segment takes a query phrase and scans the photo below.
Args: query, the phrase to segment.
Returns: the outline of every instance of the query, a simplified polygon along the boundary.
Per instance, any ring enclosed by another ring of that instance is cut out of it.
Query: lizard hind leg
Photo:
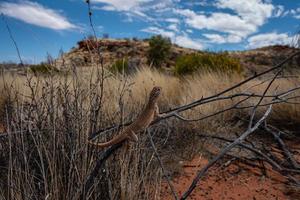
[[[137,142],[138,140],[138,138],[136,134],[132,131],[131,130],[130,135],[129,133],[127,137],[128,139],[129,140],[133,142]]]

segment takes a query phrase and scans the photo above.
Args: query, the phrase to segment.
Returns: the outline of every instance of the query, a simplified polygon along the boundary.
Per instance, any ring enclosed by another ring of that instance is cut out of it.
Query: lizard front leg
[[[167,115],[165,114],[160,114],[159,112],[159,108],[157,104],[155,106],[154,115],[154,119],[158,119],[163,117]]]
[[[129,140],[133,142],[137,142],[138,140],[138,138],[136,134],[134,133],[136,132],[130,131],[130,134],[129,132],[127,136],[128,140]]]
[[[127,136],[127,140],[125,144],[125,148],[127,153],[129,151],[131,146],[131,142],[137,142],[138,140],[138,138],[136,134],[132,131],[130,131],[130,132]]]

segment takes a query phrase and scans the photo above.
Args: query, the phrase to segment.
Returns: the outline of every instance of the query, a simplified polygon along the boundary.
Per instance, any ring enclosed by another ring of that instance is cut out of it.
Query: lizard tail
[[[114,145],[115,144],[119,143],[126,139],[128,139],[128,138],[127,134],[122,133],[124,134],[119,134],[119,135],[111,139],[110,141],[102,143],[96,143],[89,140],[88,139],[88,143],[89,143],[98,147],[102,148]]]

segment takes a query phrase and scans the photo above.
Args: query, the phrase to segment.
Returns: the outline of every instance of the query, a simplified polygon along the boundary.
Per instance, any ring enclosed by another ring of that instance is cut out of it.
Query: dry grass
[[[163,93],[159,103],[161,110],[166,111],[176,106],[188,103],[200,98],[214,94],[240,81],[242,77],[236,74],[228,75],[213,73],[207,73],[197,74],[183,79],[163,74],[158,71],[147,68],[141,69],[131,76],[112,75],[108,72],[104,74],[103,82],[98,78],[102,76],[100,68],[79,68],[69,72],[37,77],[30,74],[23,76],[4,72],[0,82],[0,92],[4,95],[0,97],[2,118],[8,132],[25,130],[26,134],[12,134],[6,139],[1,139],[0,146],[8,151],[1,151],[0,164],[1,187],[0,198],[7,199],[25,199],[29,197],[36,199],[76,199],[79,190],[95,162],[98,151],[86,144],[87,137],[92,130],[103,128],[115,123],[119,123],[130,120],[135,117],[144,106],[149,92],[153,86],[158,85],[163,88]],[[90,194],[89,199],[159,199],[162,175],[145,134],[141,134],[139,142],[131,147],[128,151],[122,150],[108,160],[105,167],[99,174]],[[153,127],[154,139],[163,160],[172,172],[171,166],[176,168],[174,163],[182,159],[193,156],[200,148],[197,138],[191,133],[195,131],[214,132],[238,132],[241,124],[235,120],[236,116],[248,116],[248,110],[233,110],[200,122],[183,123],[173,119]],[[230,106],[239,100],[238,98],[204,105],[186,112],[182,115],[190,118],[194,118],[207,115]],[[299,105],[281,104],[275,106],[272,120],[299,122]],[[298,78],[277,80],[270,92],[280,92],[300,83]],[[252,92],[261,93],[266,85],[257,80],[250,83],[232,92]],[[105,140],[111,136],[101,136],[100,140]],[[252,104],[256,101],[250,100],[245,105]]]

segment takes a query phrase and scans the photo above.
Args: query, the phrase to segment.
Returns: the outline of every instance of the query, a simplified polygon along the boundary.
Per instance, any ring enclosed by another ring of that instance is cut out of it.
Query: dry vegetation
[[[199,73],[184,77],[170,76],[153,69],[143,68],[130,76],[116,75],[97,67],[91,68],[74,68],[67,72],[51,73],[44,76],[28,72],[25,77],[7,72],[2,73],[0,86],[1,94],[1,123],[9,135],[0,138],[0,181],[1,188],[0,199],[77,199],[87,176],[93,167],[100,151],[86,144],[89,133],[114,124],[119,124],[129,121],[135,117],[144,106],[148,93],[154,85],[160,85],[163,89],[163,93],[159,103],[161,111],[166,111],[170,109],[216,93],[244,79],[240,74],[225,75],[217,72]],[[106,162],[105,166],[99,173],[91,191],[89,191],[87,199],[160,199],[161,185],[163,174],[154,156],[149,140],[145,134],[141,133],[139,142],[128,149],[124,148],[120,150]],[[245,109],[232,110],[202,121],[190,123],[184,123],[174,119],[170,119],[152,127],[153,136],[159,152],[169,174],[172,175],[180,170],[179,161],[191,158],[201,151],[201,142],[197,136],[198,132],[232,134],[239,133],[244,125],[236,118],[249,116],[249,110]],[[300,106],[296,104],[281,103],[274,106],[274,111],[269,120],[283,125],[291,121],[295,127],[299,124],[299,112]],[[229,107],[241,99],[235,98],[199,106],[184,113],[185,117],[194,118],[207,115]],[[280,93],[300,84],[300,77],[277,79],[268,94]],[[261,83],[267,78],[253,81],[230,93],[245,92],[261,94],[268,83]],[[242,104],[246,106],[253,105],[258,99],[252,98]],[[99,140],[106,140],[112,136],[102,135]]]
[[[199,138],[199,134],[230,136],[240,136],[247,128],[248,122],[242,121],[251,115],[250,108],[258,103],[267,104],[274,100],[274,95],[300,86],[300,73],[295,69],[290,70],[289,74],[282,73],[274,82],[265,97],[263,94],[274,74],[270,73],[229,91],[226,95],[243,94],[251,95],[247,99],[243,96],[214,101],[193,107],[179,114],[189,119],[206,118],[192,123],[172,117],[166,120],[162,120],[149,128],[161,161],[166,166],[161,167],[147,133],[140,133],[138,142],[134,144],[128,143],[112,154],[95,174],[91,173],[97,167],[99,158],[107,152],[89,145],[87,141],[91,134],[104,128],[128,122],[135,118],[145,105],[149,91],[157,85],[162,87],[163,93],[158,103],[162,113],[174,108],[215,94],[245,79],[244,75],[259,72],[281,61],[298,49],[275,48],[275,58],[263,50],[249,52],[247,55],[240,52],[217,54],[206,53],[171,45],[169,39],[158,36],[147,41],[98,39],[93,25],[90,1],[86,0],[90,25],[93,32],[92,36],[78,42],[78,48],[73,48],[69,53],[61,54],[57,60],[35,66],[24,66],[17,45],[7,23],[7,28],[19,56],[21,65],[30,69],[18,71],[16,66],[14,71],[2,70],[0,76],[0,199],[12,199],[16,200],[31,199],[37,200],[96,199],[146,200],[163,199],[162,192],[167,177],[175,177],[181,170],[182,161],[191,159],[197,154],[205,152],[203,139]],[[296,90],[286,96],[295,98],[285,101],[278,96],[279,103],[273,105],[273,111],[268,118],[268,124],[274,124],[295,137],[300,123],[300,107],[298,103],[300,91]],[[255,121],[264,115],[267,106],[259,105],[254,119],[249,118]],[[119,132],[100,134],[97,141],[106,141]],[[95,180],[89,188],[85,187],[91,175]],[[299,192],[299,188],[293,186],[289,187],[292,194]],[[245,108],[230,107],[241,101],[239,105]],[[126,69],[130,75],[118,74]],[[213,114],[228,108],[228,112]],[[300,62],[294,62],[292,66],[298,66]],[[264,98],[262,102],[258,101],[262,94]],[[184,77],[185,72],[194,73]],[[260,67],[253,70],[252,65]],[[280,56],[276,53],[285,52]],[[244,74],[239,73],[245,68]],[[194,72],[200,68],[204,68],[200,71]],[[205,139],[205,143],[212,142]]]

